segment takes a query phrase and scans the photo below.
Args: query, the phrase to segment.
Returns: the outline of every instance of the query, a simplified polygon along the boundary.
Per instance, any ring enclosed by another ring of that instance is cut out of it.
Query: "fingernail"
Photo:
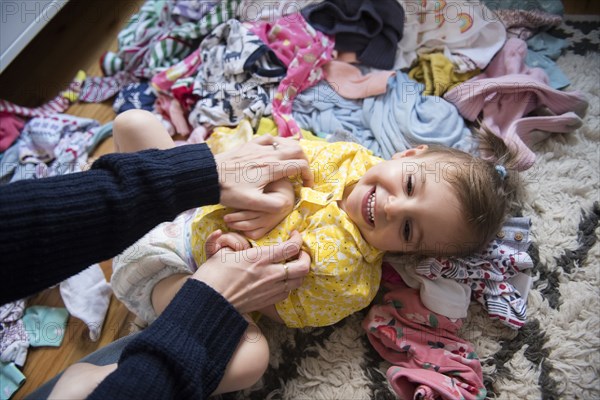
[[[297,254],[298,254],[299,250],[300,250],[300,246],[295,243],[288,243],[285,245],[284,252],[284,256],[287,258],[291,257]]]

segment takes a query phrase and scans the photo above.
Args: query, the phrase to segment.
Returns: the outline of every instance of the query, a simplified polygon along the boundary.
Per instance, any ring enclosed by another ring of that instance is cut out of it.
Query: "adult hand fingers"
[[[260,228],[256,229],[247,231],[244,232],[245,236],[253,240],[257,240],[261,238],[267,234],[268,232],[266,228]]]
[[[254,138],[250,141],[263,145],[270,145],[274,142],[275,138],[274,136],[265,134],[266,135],[261,135]]]
[[[228,228],[238,231],[246,233],[254,230],[260,228],[260,223],[261,221],[257,219],[249,221],[242,221],[230,223],[227,223]]]
[[[258,212],[275,213],[279,211],[286,206],[287,200],[280,196],[273,195],[273,193],[253,192],[252,195],[247,198],[245,203],[247,208]]]
[[[270,135],[264,135],[252,141],[265,146],[271,146],[275,143],[278,143],[274,149],[276,152],[270,155],[280,161],[274,164],[273,173],[273,181],[286,177],[301,176],[305,186],[310,187],[314,186],[314,178],[309,166],[308,160],[297,139],[274,137]]]
[[[301,158],[291,158],[285,160],[274,166],[273,171],[274,181],[283,178],[291,178],[300,175],[302,178],[304,186],[311,187],[314,185],[314,178],[307,159]]]
[[[285,262],[286,260],[291,258],[295,256],[300,252],[302,243],[302,239],[300,235],[297,231],[293,231],[290,235],[290,238],[286,241],[280,244],[272,246],[269,252],[270,260],[273,263]]]
[[[228,224],[240,221],[252,220],[264,215],[264,213],[248,210],[238,211],[230,213],[224,216],[224,221]]]
[[[287,177],[295,176],[299,173],[302,177],[305,186],[312,187],[314,183],[314,178],[312,172],[309,167],[308,159],[301,147],[297,139],[287,138],[275,138],[275,140],[278,144],[277,149],[281,151],[286,156],[287,162],[283,163],[284,170]]]
[[[310,264],[311,260],[309,255],[306,251],[301,251],[298,259],[290,261],[285,263],[287,266],[287,276],[288,284],[292,281],[301,280],[308,272],[310,268]],[[285,279],[285,270],[283,270],[282,279]],[[290,291],[292,288],[290,285]],[[297,286],[293,288],[294,290]]]
[[[263,226],[265,215],[264,213],[254,212],[245,212],[234,213],[237,215],[228,214],[232,216],[223,220],[231,230],[240,231],[246,233],[262,228]]]
[[[223,247],[227,247],[236,251],[246,250],[252,247],[251,246],[247,239],[243,236],[237,233],[233,232],[228,232],[230,233],[225,234],[218,239],[217,242],[221,248]]]
[[[293,279],[288,279],[287,283],[287,287],[285,284],[284,287],[284,292],[286,287],[288,291],[291,291],[297,289],[302,285],[303,281],[303,277],[299,278]]]
[[[268,305],[277,303],[282,301],[286,299],[290,295],[290,291],[294,290],[300,287],[303,282],[303,278],[299,278],[295,279],[289,280],[288,279],[287,284],[282,281],[278,282],[269,292],[268,296],[265,302]]]
[[[269,298],[265,301],[269,305],[278,303],[284,300],[289,296],[289,292],[283,291],[276,294]]]

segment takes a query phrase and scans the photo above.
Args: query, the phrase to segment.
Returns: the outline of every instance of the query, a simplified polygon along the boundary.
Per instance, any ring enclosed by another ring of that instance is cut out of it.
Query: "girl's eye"
[[[412,195],[413,189],[414,191],[413,182],[413,175],[409,175],[408,177],[407,184],[407,193],[409,196]]]
[[[409,241],[410,239],[410,237],[411,229],[409,221],[405,222],[403,230],[403,236],[405,241]]]

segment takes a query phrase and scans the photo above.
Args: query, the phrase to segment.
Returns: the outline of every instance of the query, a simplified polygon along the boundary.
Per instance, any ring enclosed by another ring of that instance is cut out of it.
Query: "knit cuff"
[[[92,169],[102,169],[113,171],[113,175],[119,179],[119,184],[128,186],[139,196],[143,195],[148,200],[159,201],[164,208],[156,211],[156,204],[140,204],[148,209],[142,212],[161,212],[171,218],[186,210],[200,206],[219,203],[220,193],[218,174],[214,157],[207,145],[203,143],[199,144],[186,145],[164,150],[151,149],[133,153],[111,153],[100,158],[92,165]]]
[[[204,351],[206,365],[202,366],[202,377],[203,387],[199,388],[194,387],[194,381],[198,377],[191,376],[182,376],[182,382],[186,382],[186,397],[198,396],[197,390],[203,391],[203,398],[208,397],[216,389],[222,378],[227,365],[238,345],[248,325],[246,321],[229,302],[213,289],[204,283],[194,279],[189,279],[183,286],[173,300],[158,319],[153,323],[147,331],[157,339],[163,338],[165,343],[170,343],[170,347],[184,351],[194,352],[190,346],[202,346]]]
[[[173,180],[177,196],[176,203],[182,209],[190,209],[203,205],[218,204],[220,197],[220,190],[218,173],[213,155],[209,148],[206,144],[194,144],[180,146],[170,149],[161,151],[156,160],[165,160],[171,167],[175,173]]]

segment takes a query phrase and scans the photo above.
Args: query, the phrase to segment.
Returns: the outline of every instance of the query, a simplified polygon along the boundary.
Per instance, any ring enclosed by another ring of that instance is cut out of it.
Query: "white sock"
[[[89,328],[90,340],[97,341],[100,336],[103,324],[109,305],[112,291],[104,276],[103,272],[98,264],[94,264],[78,274],[60,283],[60,290],[63,301],[70,314],[84,322]]]

